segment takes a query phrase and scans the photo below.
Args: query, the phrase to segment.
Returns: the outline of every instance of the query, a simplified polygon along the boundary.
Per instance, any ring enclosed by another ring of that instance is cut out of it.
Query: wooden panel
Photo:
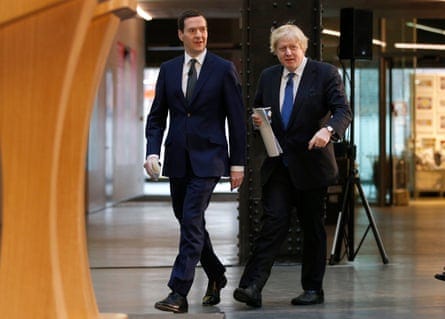
[[[3,221],[0,275],[0,313],[2,318],[14,319],[33,318],[39,319],[68,318],[65,303],[57,252],[58,248],[56,214],[58,159],[60,147],[62,123],[70,91],[73,76],[85,35],[96,5],[94,0],[60,1],[58,5],[47,8],[0,26],[0,98],[2,105],[0,112],[0,144],[2,148],[2,203]]]
[[[86,151],[88,131],[93,102],[99,81],[102,75],[107,56],[112,43],[120,21],[118,17],[110,13],[94,18],[89,28],[74,77],[71,93],[64,121],[60,154],[58,181],[58,189],[62,189],[57,199],[58,237],[62,282],[65,295],[65,303],[69,314],[76,318],[97,318],[98,314],[90,276],[87,252],[85,224],[85,198],[84,194]]]
[[[130,11],[134,14],[136,7],[136,1],[111,1],[107,7],[108,13],[103,10],[98,10],[98,7],[103,7],[103,3],[96,7],[95,16],[90,25],[82,50],[74,78],[63,127],[59,164],[58,189],[64,189],[59,194],[57,201],[58,219],[58,239],[62,281],[67,311],[72,318],[98,318],[98,312],[90,275],[87,249],[85,223],[85,189],[85,170],[88,133],[94,98],[103,72],[109,51],[120,22],[120,18],[130,17]],[[127,314],[100,314],[101,319],[127,319]],[[126,12],[124,17],[121,16],[122,12]]]
[[[6,23],[11,21],[11,20],[20,18],[26,15],[34,13],[39,10],[47,8],[51,6],[58,5],[64,1],[60,0],[15,0],[13,1],[0,1],[0,24]]]

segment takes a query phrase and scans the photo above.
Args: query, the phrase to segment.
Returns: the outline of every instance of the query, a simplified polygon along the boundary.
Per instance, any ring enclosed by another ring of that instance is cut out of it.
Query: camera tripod
[[[355,167],[355,146],[351,146],[352,157],[349,161],[348,177],[346,179],[341,208],[338,215],[329,264],[332,265],[341,260],[342,240],[343,238],[345,245],[345,251],[349,261],[353,261],[358,253],[370,229],[371,229],[375,238],[384,265],[388,263],[388,258],[384,248],[383,243],[369,204],[366,198],[360,182],[358,171]],[[354,247],[354,227],[355,189],[356,188],[358,192],[369,223],[356,249]]]
[[[342,241],[345,241],[345,251],[349,261],[353,261],[358,253],[370,229],[372,230],[380,252],[382,260],[384,264],[388,264],[388,258],[384,248],[383,243],[368,202],[363,191],[360,180],[358,171],[355,166],[356,154],[356,147],[354,143],[354,122],[350,123],[350,141],[347,148],[347,157],[348,161],[347,166],[347,175],[344,190],[341,209],[338,215],[329,264],[331,265],[341,260]],[[365,210],[369,224],[356,250],[354,246],[354,234],[355,188],[357,189],[363,206]],[[350,106],[353,115],[354,113],[355,65],[355,59],[350,60],[351,73],[350,86],[351,86],[350,99]]]

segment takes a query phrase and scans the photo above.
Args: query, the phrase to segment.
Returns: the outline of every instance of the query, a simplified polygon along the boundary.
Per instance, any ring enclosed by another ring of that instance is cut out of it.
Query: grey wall
[[[142,19],[134,18],[122,22],[110,52],[105,70],[98,92],[91,120],[88,151],[86,193],[86,212],[91,212],[102,209],[108,205],[142,194],[144,181],[143,169],[144,151],[145,144],[143,122],[143,74],[145,54],[144,47],[144,23]]]

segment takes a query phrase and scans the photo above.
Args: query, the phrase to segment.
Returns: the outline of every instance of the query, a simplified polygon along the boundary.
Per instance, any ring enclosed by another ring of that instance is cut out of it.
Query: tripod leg
[[[338,215],[337,222],[332,245],[331,254],[329,261],[329,265],[332,265],[340,260],[341,249],[341,245],[344,234],[344,230],[343,228],[345,224],[345,212],[347,208],[349,190],[351,182],[351,179],[348,179],[345,186],[344,195],[342,201],[342,205]]]
[[[333,241],[330,258],[329,261],[329,265],[332,265],[339,261],[339,257],[336,253],[337,247],[337,243],[339,236],[339,232],[341,227],[342,219],[343,214],[341,210],[338,215],[336,227],[334,235]]]
[[[369,203],[366,199],[365,195],[360,182],[359,178],[356,178],[355,183],[359,192],[362,203],[364,207],[372,230],[379,249],[383,263],[386,264],[389,262],[387,255],[385,251],[381,237],[376,225],[375,220],[372,214]],[[358,249],[354,254],[354,256],[358,253]],[[365,237],[367,233],[366,231],[365,235]]]

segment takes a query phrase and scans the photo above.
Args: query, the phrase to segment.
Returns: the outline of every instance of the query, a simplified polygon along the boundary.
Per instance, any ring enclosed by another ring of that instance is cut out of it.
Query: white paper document
[[[262,120],[262,124],[258,127],[264,143],[266,151],[269,157],[274,157],[278,156],[283,152],[281,147],[273,132],[270,122],[268,114],[271,108],[268,107],[264,108],[253,108],[254,113],[260,116]]]

